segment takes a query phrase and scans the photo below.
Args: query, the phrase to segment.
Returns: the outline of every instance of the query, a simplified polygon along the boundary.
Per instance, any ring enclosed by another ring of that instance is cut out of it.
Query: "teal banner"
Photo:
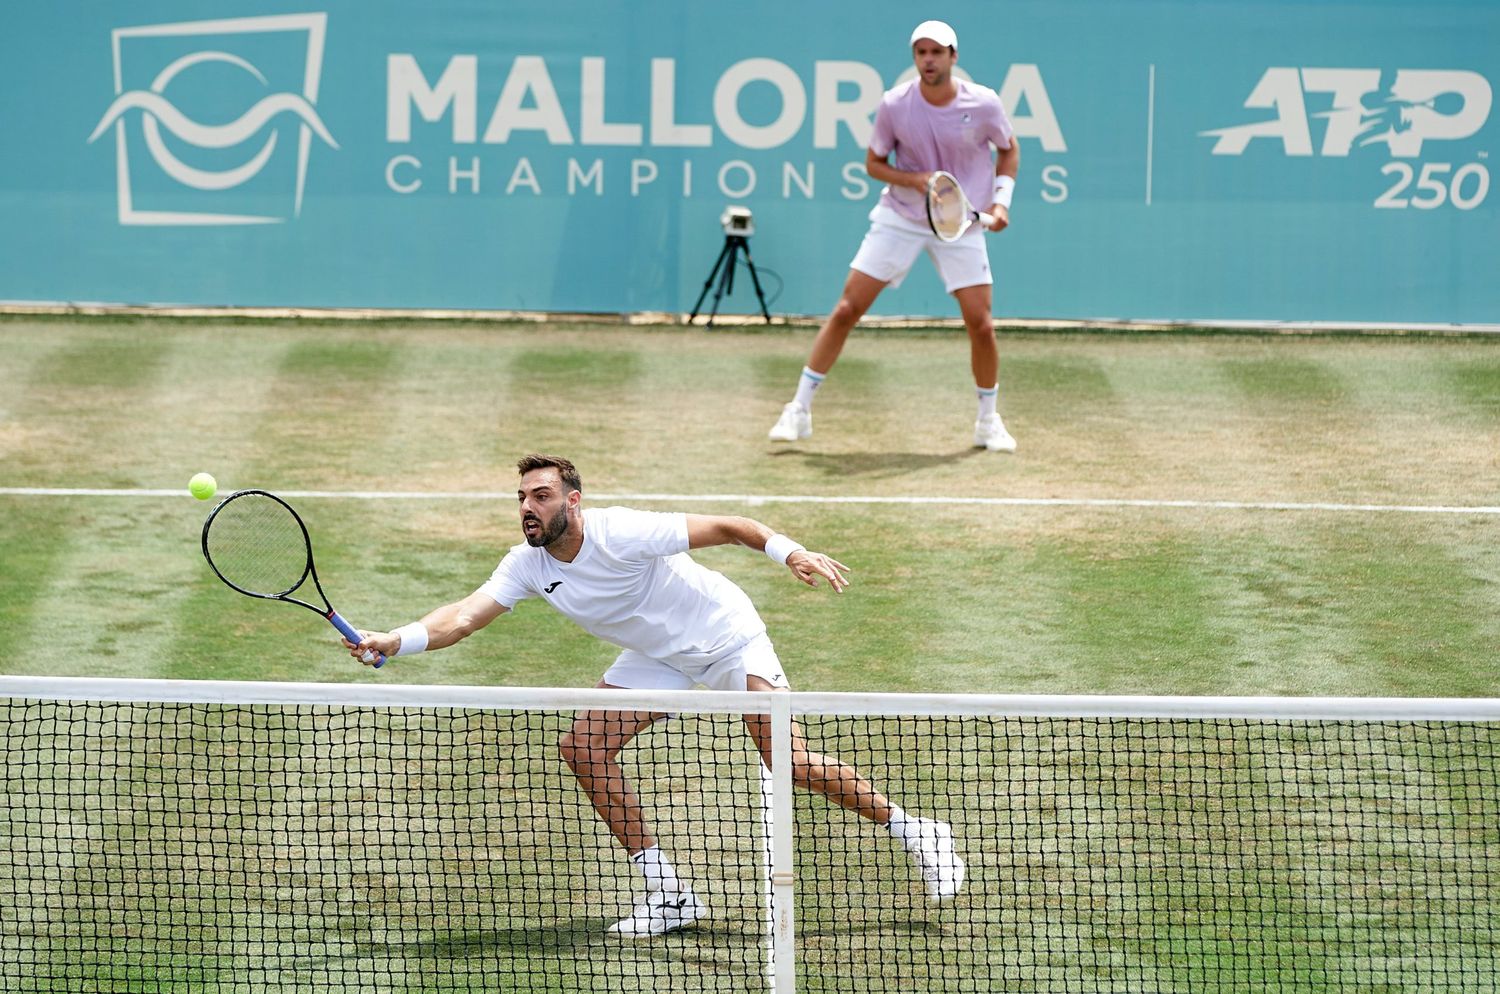
[[[864,172],[864,153],[881,93],[911,69],[908,34],[930,12],[888,0],[858,5],[767,0],[743,4],[569,0],[545,5],[463,0],[369,0],[314,3],[73,0],[12,8],[2,50],[0,299],[249,306],[504,309],[594,312],[689,311],[725,243],[720,217],[730,204],[752,212],[751,250],[774,313],[823,314],[835,301],[880,189]],[[1491,180],[1500,61],[1500,5],[1491,0],[1319,3],[1284,0],[955,0],[938,13],[958,31],[960,70],[998,91],[1014,122],[1023,157],[1009,231],[988,236],[999,315],[1029,318],[1493,323],[1500,320],[1500,228]],[[958,312],[922,259],[908,282],[880,297],[875,312],[952,317]],[[746,314],[758,309],[748,273],[740,271],[722,309]]]

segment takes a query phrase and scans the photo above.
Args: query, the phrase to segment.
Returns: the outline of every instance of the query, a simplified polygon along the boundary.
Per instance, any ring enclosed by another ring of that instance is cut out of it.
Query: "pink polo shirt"
[[[877,112],[869,148],[879,157],[895,153],[893,166],[901,171],[924,172],[941,169],[953,174],[976,210],[986,210],[992,203],[995,163],[991,147],[1009,149],[1014,130],[997,93],[985,86],[954,78],[959,94],[943,106],[932,105],[920,95],[920,79],[914,79],[886,91]],[[926,228],[925,198],[921,190],[885,187],[879,205],[888,207],[907,220]]]

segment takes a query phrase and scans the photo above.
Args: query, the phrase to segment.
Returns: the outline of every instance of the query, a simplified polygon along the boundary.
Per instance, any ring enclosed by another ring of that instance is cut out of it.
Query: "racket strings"
[[[955,237],[962,231],[968,219],[968,210],[961,190],[955,182],[944,177],[937,177],[930,186],[928,191],[929,211],[933,226],[939,234],[948,237]]]
[[[249,494],[229,500],[215,515],[205,538],[205,550],[210,561],[227,582],[243,591],[264,596],[285,595],[296,589],[305,579],[310,567],[310,552],[305,534],[298,520],[289,508],[272,498],[257,494]]]

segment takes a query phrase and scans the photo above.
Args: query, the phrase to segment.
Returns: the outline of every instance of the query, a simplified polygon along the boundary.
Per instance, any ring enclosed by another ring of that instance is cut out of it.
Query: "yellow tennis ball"
[[[200,472],[191,477],[187,488],[192,495],[199,500],[209,500],[215,495],[217,487],[216,481],[211,474]]]

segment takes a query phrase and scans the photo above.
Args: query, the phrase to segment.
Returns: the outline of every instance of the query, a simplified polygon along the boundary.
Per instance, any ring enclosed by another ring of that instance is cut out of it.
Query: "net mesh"
[[[960,188],[952,176],[936,175],[929,182],[927,194],[928,215],[933,230],[942,238],[950,240],[961,235],[970,219],[967,204]]]
[[[260,493],[247,493],[230,499],[216,511],[206,529],[204,537],[205,553],[219,574],[232,585],[253,594],[268,596],[288,594],[302,584],[310,568],[310,555],[306,537],[294,513],[276,499]]]
[[[606,932],[641,892],[641,879],[582,795],[556,748],[572,712],[291,705],[95,703],[0,699],[0,990],[25,992],[158,991],[767,991],[766,826],[759,765],[738,717],[684,714],[646,730],[620,757],[665,850],[711,910],[709,918],[661,938],[627,941]],[[1500,726],[1491,723],[1017,718],[991,717],[808,716],[800,719],[811,749],[843,758],[911,814],[950,821],[969,871],[961,894],[945,906],[929,904],[917,868],[887,831],[808,792],[795,797],[797,980],[799,991],[1469,991],[1493,989],[1500,972]]]
[[[809,719],[812,736],[890,791],[951,821],[969,870],[964,892],[952,906],[935,911],[890,882],[904,879],[898,856],[879,848],[869,830],[798,798],[800,961],[806,991],[846,990],[849,977],[881,977],[886,990],[982,991],[1493,991],[1500,968],[1500,789],[1495,768],[1500,727],[1492,724],[1119,719],[887,719],[860,718]]]

